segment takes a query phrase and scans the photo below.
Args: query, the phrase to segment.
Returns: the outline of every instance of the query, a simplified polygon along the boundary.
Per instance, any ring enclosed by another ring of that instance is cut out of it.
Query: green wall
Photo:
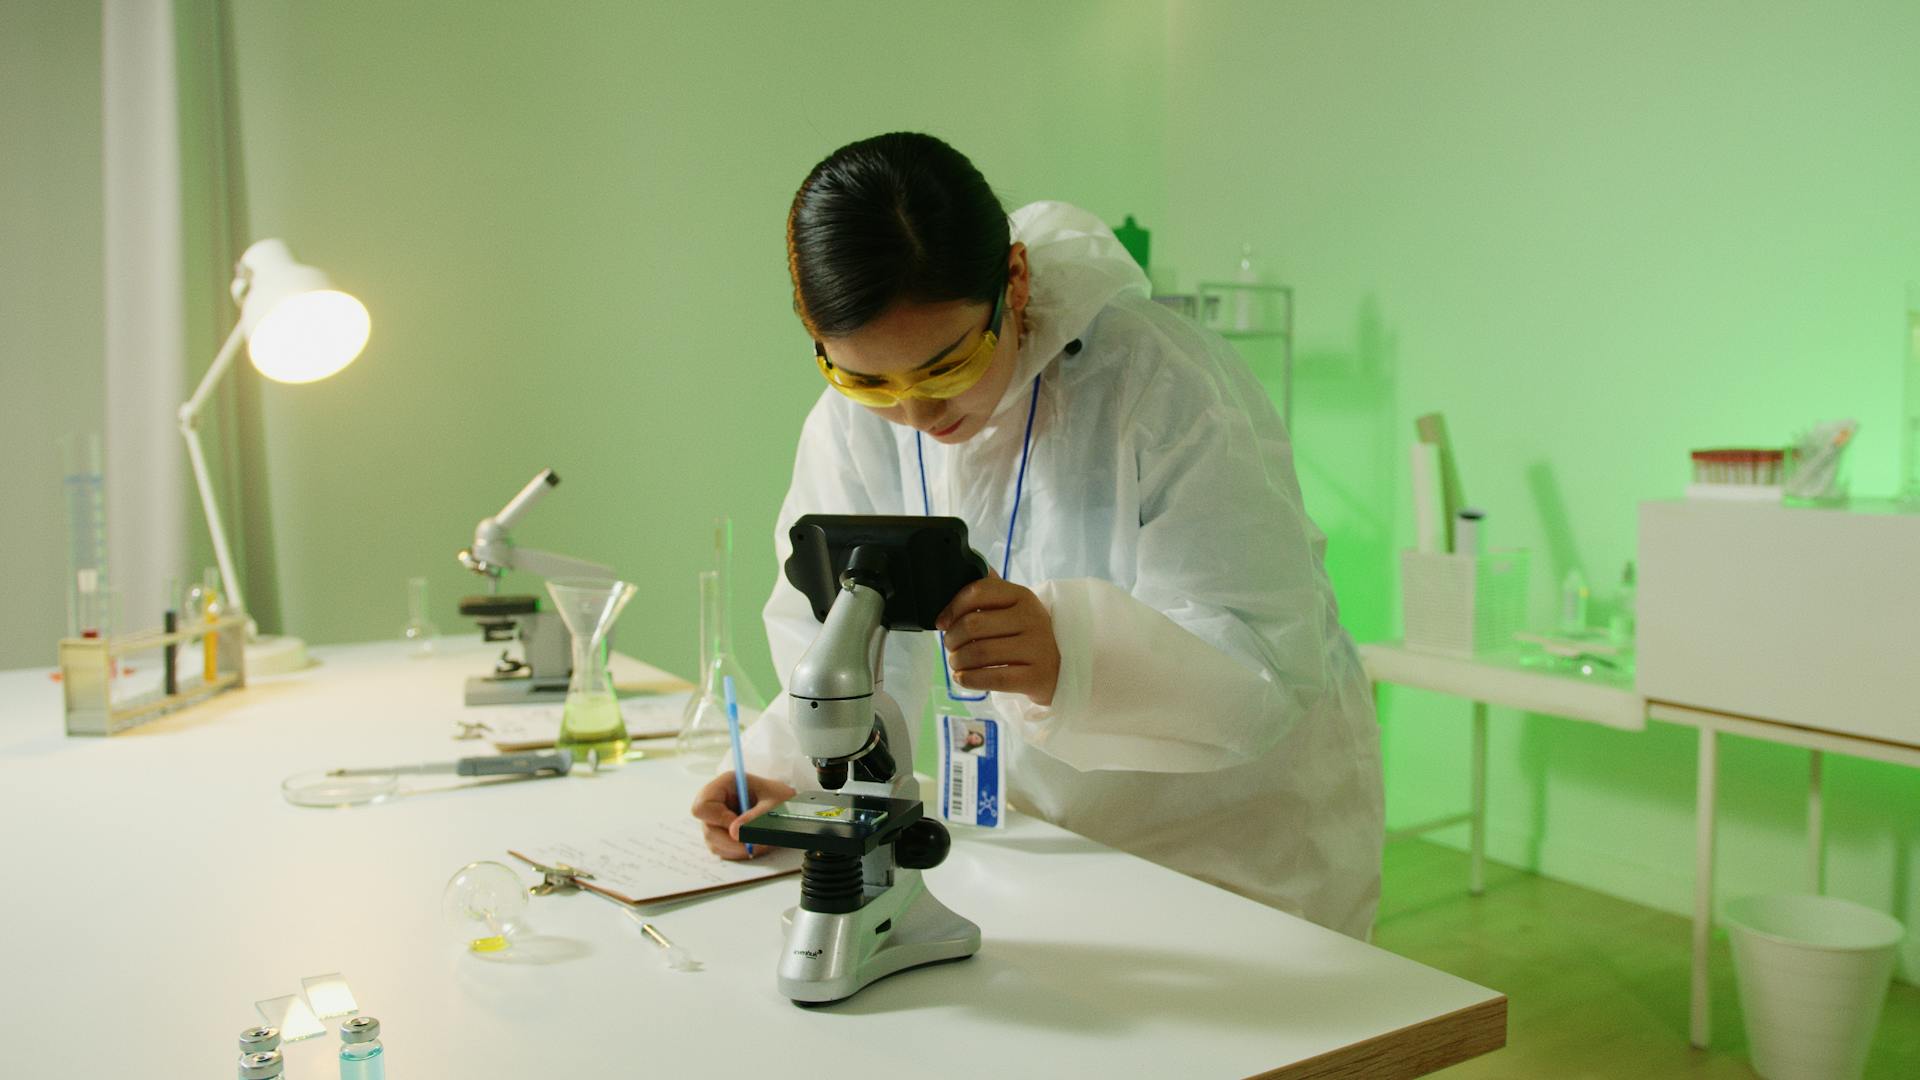
[[[67,524],[62,492],[62,439],[71,432],[101,432],[105,413],[103,305],[101,11],[98,3],[49,4],[23,0],[0,0],[0,508],[0,581],[5,583],[5,615],[0,618],[0,668],[55,665],[57,640],[66,633]]]
[[[1449,420],[1470,502],[1488,509],[1496,541],[1533,549],[1533,613],[1545,622],[1561,575],[1580,565],[1603,604],[1635,544],[1637,502],[1681,493],[1689,448],[1728,443],[1779,444],[1800,426],[1851,415],[1863,423],[1852,461],[1856,491],[1877,495],[1894,489],[1906,281],[1920,279],[1920,70],[1920,7],[1913,4],[1274,4],[1178,0],[1170,8],[1166,207],[1155,250],[1190,276],[1228,273],[1243,239],[1299,290],[1302,344],[1296,450],[1309,507],[1331,535],[1330,567],[1357,638],[1397,634],[1397,551],[1412,541],[1404,463],[1414,415],[1439,409]],[[1492,740],[1490,850],[1496,858],[1675,911],[1690,907],[1694,745],[1691,732],[1659,725],[1642,735],[1496,711]],[[1846,759],[1829,766],[1830,888],[1920,924],[1920,773]],[[1805,753],[1733,740],[1722,754],[1721,897],[1802,887]],[[1386,751],[1390,823],[1438,817],[1465,807],[1467,763],[1466,705],[1452,699],[1388,690]],[[1907,972],[1920,971],[1920,945],[1908,944]]]
[[[1807,4],[1167,3],[702,5],[233,4],[240,124],[252,234],[282,236],[369,301],[376,331],[363,361],[328,383],[260,389],[279,605],[286,627],[319,642],[391,636],[403,620],[402,579],[429,573],[449,632],[453,597],[473,584],[451,561],[475,523],[543,464],[567,481],[520,529],[522,541],[610,561],[645,587],[623,626],[622,647],[683,671],[693,666],[694,587],[712,516],[730,512],[740,528],[739,642],[755,675],[773,684],[753,614],[772,577],[770,527],[814,381],[791,313],[780,245],[783,208],[807,166],[840,142],[894,127],[935,131],[970,153],[1011,203],[1059,196],[1154,228],[1156,279],[1170,287],[1230,274],[1242,242],[1301,298],[1298,461],[1310,508],[1331,536],[1330,569],[1358,638],[1397,631],[1396,551],[1410,541],[1402,464],[1412,416],[1438,408],[1450,419],[1471,501],[1490,509],[1497,540],[1535,550],[1534,610],[1544,619],[1560,574],[1579,564],[1601,594],[1633,551],[1636,502],[1679,493],[1689,447],[1780,439],[1815,420],[1857,416],[1856,490],[1891,489],[1905,282],[1920,278],[1920,66],[1910,62],[1920,14],[1912,3]],[[1495,857],[1678,912],[1689,904],[1693,741],[1673,727],[1630,736],[1543,717],[1495,714],[1491,844]],[[1829,767],[1832,888],[1915,922],[1920,776],[1844,759]],[[1799,886],[1802,753],[1736,742],[1724,754],[1723,896]],[[1464,704],[1393,692],[1386,698],[1389,814],[1396,823],[1459,809],[1466,792]],[[1252,346],[1248,358],[1277,385],[1276,356]]]
[[[480,584],[453,562],[474,528],[543,465],[556,468],[564,482],[516,531],[520,542],[605,561],[643,585],[620,630],[621,647],[683,673],[697,665],[695,573],[709,563],[711,519],[730,513],[737,531],[736,638],[760,686],[775,686],[756,614],[773,580],[772,529],[801,421],[820,387],[792,309],[783,245],[785,208],[808,167],[840,143],[905,127],[939,133],[972,156],[1011,206],[1041,197],[1072,199],[1107,216],[1161,217],[1159,23],[1104,3],[950,5],[721,3],[696,5],[338,2],[232,4],[240,124],[252,234],[280,236],[368,303],[375,325],[366,355],[339,376],[316,385],[262,387],[274,549],[283,626],[319,643],[393,636],[405,621],[403,580],[429,575],[443,631],[463,631],[453,600]]]

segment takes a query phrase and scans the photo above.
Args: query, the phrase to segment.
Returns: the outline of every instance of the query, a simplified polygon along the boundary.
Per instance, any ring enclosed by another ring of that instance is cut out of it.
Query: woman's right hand
[[[722,859],[739,860],[753,857],[738,839],[738,827],[795,795],[796,790],[783,782],[751,774],[747,775],[748,794],[753,803],[743,812],[736,812],[737,788],[735,774],[728,772],[716,776],[699,790],[691,810],[692,816],[702,823],[707,847]],[[757,855],[770,849],[760,845],[753,854]]]

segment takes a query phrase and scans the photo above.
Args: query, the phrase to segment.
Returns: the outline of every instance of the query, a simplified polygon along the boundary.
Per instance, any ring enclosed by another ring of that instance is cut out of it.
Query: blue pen
[[[730,738],[734,757],[738,804],[742,814],[749,806],[748,789],[741,740],[738,706],[733,679],[727,674],[723,680]],[[746,851],[750,857],[754,852],[753,844],[746,844]]]

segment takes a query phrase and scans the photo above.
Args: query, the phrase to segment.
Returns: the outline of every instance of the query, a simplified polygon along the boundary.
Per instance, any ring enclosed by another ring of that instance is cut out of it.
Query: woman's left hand
[[[1061,662],[1050,614],[1033,591],[1005,580],[990,571],[990,576],[971,583],[958,592],[936,621],[936,628],[945,632],[948,661],[957,682],[968,689],[1020,693],[1042,706],[1050,705],[1056,688]]]

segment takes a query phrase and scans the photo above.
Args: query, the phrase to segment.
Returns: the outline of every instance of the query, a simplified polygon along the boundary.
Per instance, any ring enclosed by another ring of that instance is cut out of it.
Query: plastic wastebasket
[[[1729,903],[1723,917],[1730,930],[1740,998],[1755,1072],[1769,1080],[1847,1080],[1861,1076],[1886,997],[1897,946],[1905,932],[1900,923],[1887,915],[1838,898],[1804,895],[1766,895]]]

